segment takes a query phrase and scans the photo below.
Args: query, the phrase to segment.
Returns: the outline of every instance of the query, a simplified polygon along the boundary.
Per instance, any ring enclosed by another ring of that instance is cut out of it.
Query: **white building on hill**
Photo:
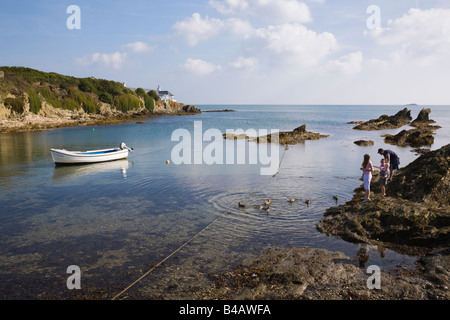
[[[176,101],[173,94],[172,94],[168,91],[162,91],[161,92],[160,87],[158,84],[157,93],[161,100],[167,101],[165,100],[174,101],[174,102]]]

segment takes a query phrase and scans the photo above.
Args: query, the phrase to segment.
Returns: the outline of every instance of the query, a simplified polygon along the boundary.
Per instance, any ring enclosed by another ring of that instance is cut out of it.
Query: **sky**
[[[412,103],[423,105],[450,105],[450,0],[196,0],[184,1],[176,0],[154,1],[133,0],[123,1],[51,0],[33,1],[0,0],[0,66],[21,66],[78,77],[93,77],[124,82],[131,88],[156,89],[160,84],[161,90],[171,91],[177,101],[187,104],[372,104],[402,105]]]

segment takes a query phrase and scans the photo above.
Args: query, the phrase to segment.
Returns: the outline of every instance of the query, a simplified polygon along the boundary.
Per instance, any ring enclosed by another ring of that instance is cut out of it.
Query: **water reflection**
[[[123,179],[127,179],[127,171],[130,165],[129,161],[124,159],[115,161],[100,163],[79,165],[55,166],[52,179],[55,181],[62,181],[71,180],[83,176],[116,171],[117,173],[122,175]]]

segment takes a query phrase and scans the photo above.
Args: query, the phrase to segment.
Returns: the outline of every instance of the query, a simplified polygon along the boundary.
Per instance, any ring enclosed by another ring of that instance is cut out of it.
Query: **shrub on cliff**
[[[62,103],[54,92],[49,89],[51,88],[45,87],[41,87],[37,89],[37,92],[45,99],[47,103],[51,105],[55,108],[63,108],[63,104]]]
[[[38,114],[42,106],[42,102],[36,90],[37,89],[31,88],[27,90],[29,101],[30,107],[30,111],[36,114]]]
[[[23,99],[19,98],[5,98],[4,102],[5,106],[7,106],[17,113],[23,113],[24,109],[24,103]]]
[[[107,92],[104,92],[100,93],[98,98],[99,100],[99,101],[113,105],[114,101],[113,97],[108,93]]]
[[[154,100],[150,95],[146,93],[144,89],[140,88],[137,88],[135,92],[136,94],[144,99],[144,103],[147,110],[153,111],[154,107],[155,107]]]
[[[89,94],[82,92],[76,88],[70,88],[69,91],[69,95],[66,99],[67,104],[65,104],[65,109],[76,110],[72,108],[74,106],[72,101],[75,101],[77,104],[77,109],[81,107],[85,112],[90,113],[96,113],[98,109],[97,107],[97,103]]]
[[[141,108],[142,104],[141,100],[137,97],[133,95],[127,94],[120,94],[122,95],[116,97],[115,100],[115,105],[116,109],[123,112],[127,112],[131,110],[135,110]]]
[[[153,98],[154,101],[159,101],[160,99],[160,98],[156,92],[155,90],[149,90],[147,94],[152,98]]]

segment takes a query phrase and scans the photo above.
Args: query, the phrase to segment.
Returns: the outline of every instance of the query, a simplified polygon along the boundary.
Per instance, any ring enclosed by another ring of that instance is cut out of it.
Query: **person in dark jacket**
[[[378,148],[378,153],[384,157],[386,161],[389,165],[390,171],[390,175],[388,181],[391,181],[393,176],[394,172],[395,171],[399,169],[400,162],[400,158],[398,156],[394,151],[390,150],[385,150],[381,148],[379,150]]]

